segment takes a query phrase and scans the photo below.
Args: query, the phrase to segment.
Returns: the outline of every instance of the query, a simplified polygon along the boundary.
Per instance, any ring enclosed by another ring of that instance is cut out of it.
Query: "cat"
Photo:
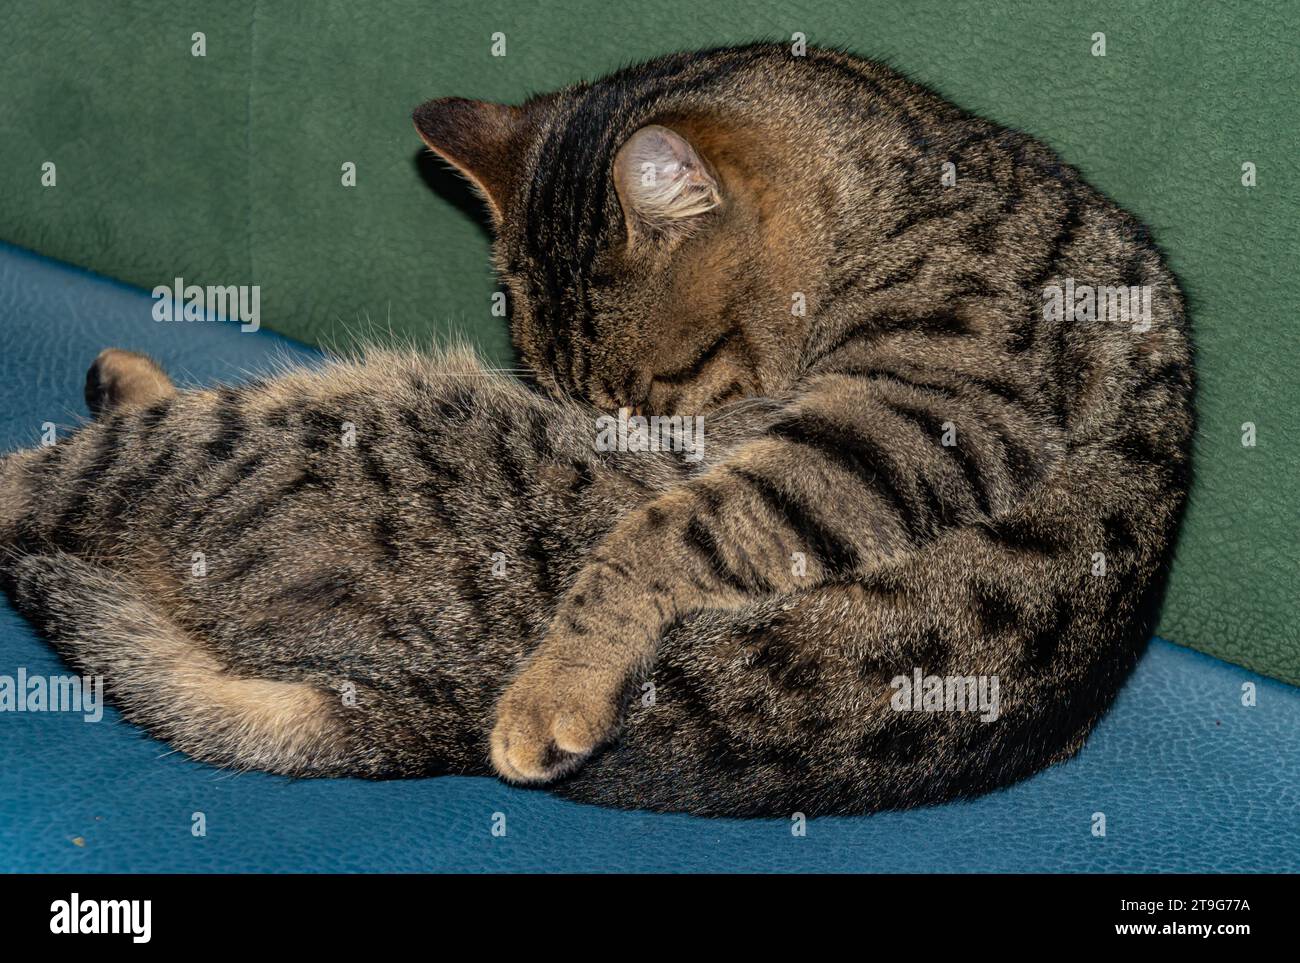
[[[1140,654],[1189,483],[1194,371],[1182,295],[1147,232],[1035,139],[967,114],[887,67],[840,52],[759,44],[663,57],[511,107],[451,97],[414,111],[419,137],[481,194],[494,227],[494,262],[509,293],[512,332],[532,384],[486,369],[462,350],[436,355],[380,350],[244,384],[180,392],[148,357],[108,349],[87,374],[87,401],[97,419],[55,446],[10,454],[0,469],[0,573],[15,604],[82,671],[101,674],[124,715],[201,761],[301,776],[491,773],[600,805],[713,815],[861,813],[937,802],[998,788],[1076,753]],[[702,416],[705,442],[694,451],[595,444],[601,417]],[[1059,303],[1065,283],[1146,290],[1151,316],[1134,325],[1096,303]]]

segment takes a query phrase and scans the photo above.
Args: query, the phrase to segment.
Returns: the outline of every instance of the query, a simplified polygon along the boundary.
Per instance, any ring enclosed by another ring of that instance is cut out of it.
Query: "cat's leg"
[[[596,747],[614,736],[627,691],[650,670],[662,631],[681,617],[706,609],[736,610],[764,595],[778,595],[816,584],[832,573],[836,558],[854,553],[851,541],[831,548],[808,531],[800,533],[775,518],[749,485],[730,479],[721,483],[709,477],[676,489],[624,518],[593,554],[568,593],[561,601],[545,638],[512,681],[499,702],[491,743],[491,760],[499,774],[515,782],[548,781],[573,771]]]
[[[87,371],[85,386],[85,400],[90,411],[95,416],[124,407],[146,405],[176,393],[175,387],[161,367],[147,355],[108,347],[100,353]]]
[[[90,412],[97,417],[129,407],[143,407],[176,394],[176,388],[159,365],[143,354],[110,348],[100,352],[88,370],[85,378],[84,397]],[[46,492],[43,483],[32,473],[41,465],[50,462],[54,447],[39,447],[0,455],[0,546],[8,546],[16,536],[20,521],[39,511],[38,501]],[[66,450],[61,444],[55,457],[63,455]]]
[[[63,656],[86,676],[102,679],[103,690],[129,719],[194,758],[217,765],[301,776],[340,775],[381,776],[418,770],[418,746],[402,745],[401,733],[368,731],[374,714],[350,711],[339,694],[308,682],[249,677],[231,671],[124,573],[97,566],[62,552],[23,556],[4,566],[3,577],[18,609],[48,636]],[[378,694],[367,692],[360,697],[368,701]]]

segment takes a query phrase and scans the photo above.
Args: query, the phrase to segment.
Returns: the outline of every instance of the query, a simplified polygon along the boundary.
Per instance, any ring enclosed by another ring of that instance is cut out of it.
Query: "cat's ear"
[[[523,136],[528,127],[526,111],[522,108],[461,98],[444,98],[426,102],[414,110],[412,118],[420,136],[427,146],[473,184],[487,202],[495,221],[499,224],[504,218],[508,199],[524,155]]]
[[[659,234],[672,236],[689,232],[699,223],[699,219],[723,203],[718,182],[707,163],[683,136],[665,126],[649,125],[636,131],[619,150],[614,161],[614,182],[627,224],[630,243],[642,236]]]

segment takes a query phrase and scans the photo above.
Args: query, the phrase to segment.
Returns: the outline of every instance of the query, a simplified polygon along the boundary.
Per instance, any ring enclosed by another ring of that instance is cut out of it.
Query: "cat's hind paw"
[[[98,416],[122,407],[144,405],[174,394],[175,388],[166,374],[158,364],[144,354],[112,348],[101,351],[87,372],[84,393],[87,406],[93,415]]]

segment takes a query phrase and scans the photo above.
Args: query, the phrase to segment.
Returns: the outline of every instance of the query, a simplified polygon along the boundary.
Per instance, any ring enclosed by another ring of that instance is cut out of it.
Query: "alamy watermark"
[[[632,415],[630,407],[619,408],[617,416],[603,415],[597,418],[595,446],[597,451],[644,452],[674,451],[683,453],[686,461],[700,461],[703,457],[704,435],[704,420],[702,416],[646,416]]]
[[[155,301],[152,313],[153,319],[160,322],[183,321],[189,322],[209,320],[238,320],[244,333],[256,331],[260,328],[260,285],[186,285],[183,278],[176,277],[173,286],[158,285],[150,292]]]
[[[1152,323],[1152,291],[1149,285],[1112,287],[1108,286],[1076,285],[1074,278],[1066,278],[1064,285],[1048,285],[1043,290],[1043,316],[1046,321],[1077,320],[1089,321],[1098,319],[1131,325],[1132,331],[1140,334],[1150,330]]]
[[[0,675],[0,712],[62,712],[81,713],[85,722],[99,722],[103,715],[103,676],[83,677],[72,675],[49,676],[28,674],[24,667],[19,667],[16,676]]]
[[[949,676],[925,675],[920,668],[915,668],[912,677],[902,675],[894,677],[890,684],[895,691],[890,704],[897,711],[946,712],[979,712],[981,722],[995,722],[999,715],[999,682],[997,676]]]
[[[117,934],[130,935],[134,943],[149,943],[151,938],[152,900],[105,900],[83,899],[74,891],[67,900],[57,900],[51,903],[50,932],[55,935],[102,934]]]

